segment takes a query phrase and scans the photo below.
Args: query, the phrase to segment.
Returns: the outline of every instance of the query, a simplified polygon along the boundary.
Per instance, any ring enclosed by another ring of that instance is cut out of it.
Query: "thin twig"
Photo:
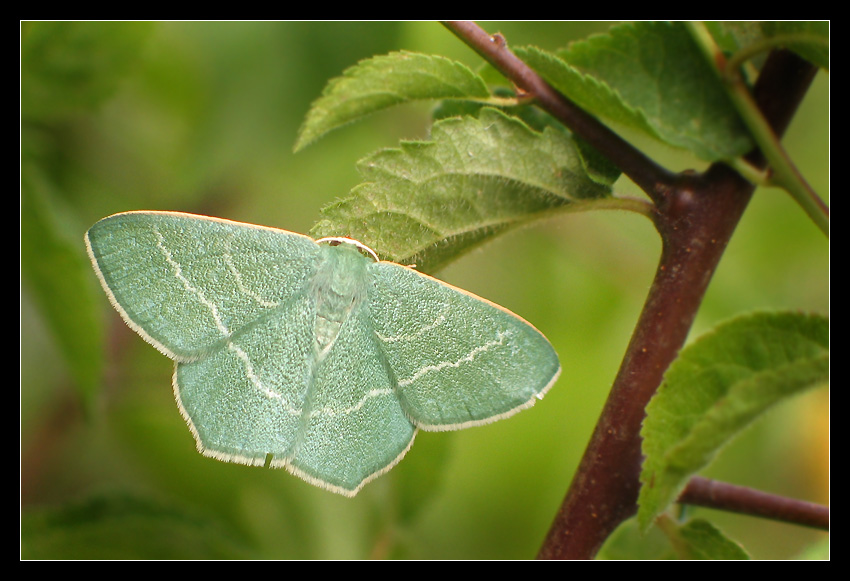
[[[741,486],[734,485],[701,477],[692,477],[678,499],[679,503],[701,506],[776,520],[829,531],[829,508],[819,504],[788,498]]]
[[[675,177],[595,118],[587,113],[552,87],[533,70],[509,50],[504,38],[499,34],[490,35],[473,22],[465,21],[445,21],[445,26],[516,85],[520,89],[577,135],[589,143],[610,160],[654,201],[659,204],[666,190],[665,185],[673,182]]]

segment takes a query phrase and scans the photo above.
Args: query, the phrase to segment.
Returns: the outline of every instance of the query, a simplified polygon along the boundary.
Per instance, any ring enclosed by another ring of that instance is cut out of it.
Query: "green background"
[[[351,500],[317,489],[284,472],[227,464],[200,456],[172,398],[170,362],[125,327],[88,271],[103,337],[101,381],[85,405],[52,326],[42,314],[66,279],[47,290],[28,275],[35,266],[51,269],[22,237],[21,348],[21,488],[23,557],[72,557],[449,558],[533,558],[562,499],[615,374],[654,271],[660,242],[648,221],[634,214],[603,212],[564,215],[512,233],[468,255],[438,274],[441,278],[511,309],[546,333],[562,359],[563,375],[541,403],[505,421],[456,433],[421,433],[406,459]],[[359,182],[354,163],[376,149],[427,136],[429,104],[393,109],[335,132],[296,155],[292,151],[299,124],[326,82],[360,59],[400,49],[444,55],[477,67],[481,59],[437,23],[183,23],[25,23],[22,27],[22,176],[37,178],[41,199],[82,260],[84,231],[98,219],[116,212],[142,209],[188,211],[307,233],[324,205],[344,195]],[[783,191],[759,189],[710,287],[693,332],[698,333],[735,314],[758,309],[789,308],[828,313],[828,242]],[[723,452],[706,475],[818,502],[828,502],[828,392],[821,390],[777,408]],[[821,72],[784,142],[813,188],[829,199],[828,75]],[[693,510],[709,518],[758,557],[784,558],[794,556],[822,533],[745,517]],[[535,44],[549,51],[608,27],[606,23],[481,23],[488,32],[502,31],[511,45]],[[634,138],[670,169],[703,168],[695,159]],[[641,195],[623,178],[615,192]],[[88,506],[77,514],[68,507]]]

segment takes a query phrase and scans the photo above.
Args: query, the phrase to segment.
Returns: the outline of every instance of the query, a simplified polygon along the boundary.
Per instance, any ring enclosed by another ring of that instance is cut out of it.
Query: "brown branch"
[[[681,503],[711,508],[766,518],[829,531],[829,508],[819,504],[788,498],[741,486],[734,485],[701,477],[692,477],[677,501]]]
[[[539,554],[539,558],[590,559],[618,525],[635,513],[642,459],[640,431],[646,406],[660,384],[664,373],[684,343],[711,277],[752,194],[753,187],[725,165],[715,165],[703,176],[683,175],[679,184],[667,194],[671,200],[660,208],[656,223],[662,235],[662,253],[656,275],[621,366],[585,454]]]
[[[668,193],[666,203],[659,204],[656,224],[662,236],[662,254],[656,276],[621,367],[581,464],[539,554],[540,558],[592,558],[603,542],[620,523],[635,514],[641,464],[640,431],[645,407],[660,383],[664,372],[683,344],[711,277],[734,230],[755,188],[724,164],[715,164],[702,176],[682,175],[680,183]],[[755,91],[757,102],[778,135],[784,131],[814,75],[814,67],[800,66],[800,60],[787,53],[771,54],[761,73]],[[759,153],[755,152],[749,157],[755,164],[761,161]]]
[[[504,39],[497,35],[492,37],[471,22],[449,22],[446,26],[524,91],[533,96],[539,105],[604,154],[652,198],[656,205],[655,225],[662,237],[662,252],[656,275],[621,366],[585,454],[540,551],[539,558],[592,558],[614,529],[635,513],[642,459],[640,431],[645,407],[661,382],[662,376],[684,343],[712,275],[752,195],[755,187],[724,164],[714,164],[703,175],[684,173],[674,177],[556,91],[507,49]],[[773,53],[765,64],[754,92],[755,99],[777,135],[782,135],[817,70],[789,53]],[[759,151],[748,156],[752,163],[764,165]]]

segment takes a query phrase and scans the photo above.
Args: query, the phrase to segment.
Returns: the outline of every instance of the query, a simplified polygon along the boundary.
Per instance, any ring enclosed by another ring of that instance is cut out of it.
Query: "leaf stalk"
[[[829,236],[829,211],[826,205],[801,174],[782,146],[778,137],[760,111],[741,74],[739,58],[727,60],[714,41],[704,24],[700,22],[689,22],[687,26],[696,43],[720,78],[727,93],[767,161],[770,168],[771,176],[767,185],[774,185],[786,190],[825,235]]]

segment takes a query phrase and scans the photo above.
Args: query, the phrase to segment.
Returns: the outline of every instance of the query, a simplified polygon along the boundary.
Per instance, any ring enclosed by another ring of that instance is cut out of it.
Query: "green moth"
[[[557,355],[545,337],[526,321],[501,307],[404,266],[381,260],[361,243],[345,238],[314,239],[288,231],[190,214],[145,211],[115,214],[98,222],[85,235],[86,246],[96,272],[112,304],[132,329],[176,363],[172,384],[176,400],[202,455],[249,465],[282,466],[308,482],[347,496],[355,495],[365,483],[392,468],[410,448],[417,430],[453,430],[495,421],[531,405],[549,389],[561,371]]]

